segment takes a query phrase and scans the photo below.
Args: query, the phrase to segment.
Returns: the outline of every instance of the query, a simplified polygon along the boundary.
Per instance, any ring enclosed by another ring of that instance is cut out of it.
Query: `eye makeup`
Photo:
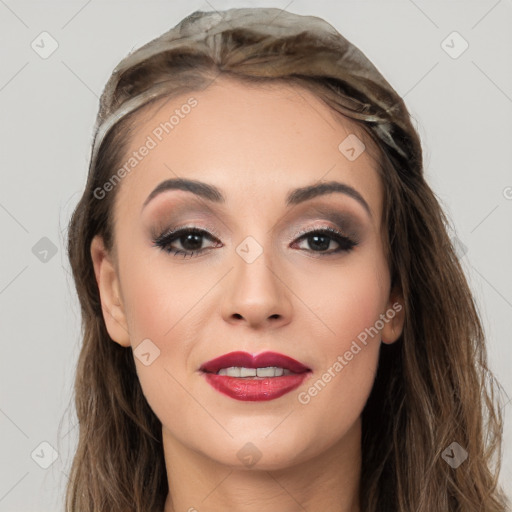
[[[315,204],[306,208],[301,206],[302,213],[295,217],[290,226],[286,225],[287,215],[271,231],[276,232],[284,228],[288,233],[286,240],[290,247],[306,251],[315,257],[332,256],[350,252],[360,243],[363,222],[355,215],[348,211],[340,211],[338,207],[321,204]],[[152,245],[171,255],[191,258],[203,255],[212,250],[222,247],[222,236],[214,226],[212,220],[215,216],[208,207],[206,212],[195,205],[189,205],[182,203],[172,210],[172,225],[164,227],[164,219],[159,218],[160,222],[151,231]],[[299,248],[301,241],[306,242],[307,248]],[[180,218],[187,218],[189,222],[179,223]],[[206,247],[202,247],[205,241],[211,243]],[[304,223],[311,225],[304,229]],[[325,224],[326,219],[333,225]],[[331,248],[333,243],[339,247]],[[314,227],[310,221],[315,221]]]

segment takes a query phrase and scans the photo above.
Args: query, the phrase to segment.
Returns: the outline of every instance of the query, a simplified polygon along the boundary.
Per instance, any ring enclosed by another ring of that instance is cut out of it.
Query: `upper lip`
[[[303,373],[311,370],[296,360],[285,355],[274,352],[264,352],[254,356],[249,353],[240,351],[234,351],[226,354],[206,362],[201,365],[200,370],[205,372],[216,373],[221,369],[232,367],[258,368],[271,367],[279,367],[290,370],[295,373]]]

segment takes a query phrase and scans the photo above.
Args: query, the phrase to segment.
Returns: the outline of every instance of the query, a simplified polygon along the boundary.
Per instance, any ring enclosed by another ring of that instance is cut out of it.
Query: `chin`
[[[252,436],[246,430],[243,436],[223,440],[223,444],[217,440],[211,443],[203,453],[210,458],[221,464],[238,469],[257,470],[263,470],[268,471],[285,469],[315,455],[319,450],[318,443],[312,441],[309,446],[305,438],[299,439],[291,435],[289,428],[282,432],[274,432],[267,436],[276,426],[275,421],[273,427],[265,430],[255,430]]]

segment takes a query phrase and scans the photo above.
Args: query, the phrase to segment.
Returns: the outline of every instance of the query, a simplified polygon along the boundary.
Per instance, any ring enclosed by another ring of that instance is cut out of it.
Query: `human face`
[[[243,449],[257,452],[259,469],[282,468],[320,455],[333,447],[353,446],[359,435],[361,413],[373,385],[381,339],[391,342],[398,337],[401,327],[389,314],[395,301],[390,295],[390,278],[381,238],[382,186],[368,148],[353,161],[337,147],[356,130],[351,122],[334,113],[310,92],[287,84],[252,86],[220,78],[207,89],[174,98],[141,115],[126,158],[148,143],[148,136],[156,143],[123,179],[116,196],[114,229],[117,258],[114,262],[103,252],[100,239],[94,239],[91,249],[109,333],[115,342],[136,350],[140,343],[150,355],[134,359],[144,396],[162,424],[165,445],[184,448],[226,465],[244,467]],[[209,385],[201,364],[235,350],[256,354],[272,350],[297,360],[310,370],[297,388],[270,400],[244,400],[226,395]],[[216,202],[184,190],[167,189],[148,199],[159,183],[176,178],[199,181],[217,188],[226,201]],[[333,192],[288,205],[287,196],[294,189],[334,180],[356,191],[361,201],[346,193]],[[172,253],[155,244],[155,239],[170,229],[193,226],[201,231],[202,237],[177,237],[166,246]],[[334,228],[348,239],[305,237],[298,233]],[[180,119],[168,133],[157,131],[177,109]],[[197,102],[192,109],[181,108],[191,97]],[[377,326],[377,335],[362,335]]]

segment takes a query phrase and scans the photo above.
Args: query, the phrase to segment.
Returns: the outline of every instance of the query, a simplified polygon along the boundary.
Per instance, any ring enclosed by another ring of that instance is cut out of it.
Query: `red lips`
[[[221,368],[238,367],[253,368],[280,367],[291,371],[298,374],[310,371],[309,368],[292,358],[275,352],[266,352],[253,356],[249,353],[240,351],[235,351],[216,358],[201,365],[200,370],[210,373],[217,373]]]

